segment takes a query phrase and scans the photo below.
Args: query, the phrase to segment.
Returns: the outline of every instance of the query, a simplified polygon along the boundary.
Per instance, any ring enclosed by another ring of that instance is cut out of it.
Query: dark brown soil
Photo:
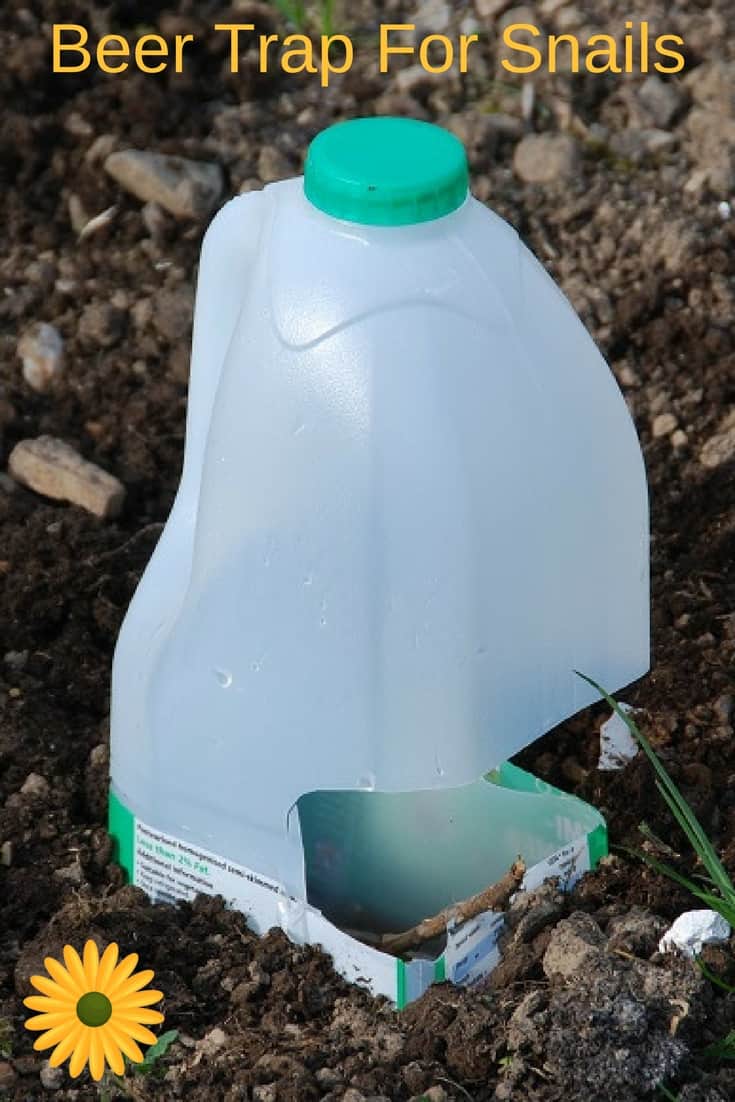
[[[539,77],[530,117],[523,119],[520,85],[498,71],[493,50],[470,76],[404,83],[378,76],[372,44],[378,19],[399,21],[413,9],[395,0],[375,10],[369,0],[347,8],[341,22],[363,45],[363,61],[326,91],[308,79],[258,75],[250,59],[236,78],[226,72],[226,41],[207,29],[228,13],[215,2],[4,0],[0,22],[0,463],[18,440],[46,433],[60,437],[124,481],[128,498],[121,518],[103,522],[74,507],[49,503],[0,475],[0,1099],[100,1098],[90,1079],[50,1074],[23,1025],[28,982],[46,955],[94,936],[137,952],[165,994],[166,1027],[180,1033],[155,1075],[130,1080],[129,1097],[304,1102],[309,1099],[531,1099],[540,1102],[653,1098],[660,1080],[689,1102],[735,1098],[735,1072],[706,1064],[702,1050],[735,1024],[734,999],[703,981],[694,965],[656,955],[657,936],[692,900],[622,851],[564,900],[546,890],[526,904],[532,921],[513,923],[503,964],[482,993],[438,987],[400,1016],[338,979],[319,951],[294,948],[276,931],[260,941],[214,900],[156,908],[122,882],[105,829],[110,662],[118,627],[173,500],[182,455],[191,303],[203,225],[141,218],[141,205],[104,174],[99,141],[220,162],[230,193],[298,172],[310,137],[336,117],[387,111],[436,120],[455,129],[470,149],[474,192],[513,224],[566,290],[611,363],[632,410],[644,447],[652,494],[653,672],[624,696],[643,710],[646,730],[735,874],[735,761],[733,750],[735,623],[735,446],[717,467],[701,460],[735,402],[735,218],[728,215],[735,179],[726,162],[735,119],[730,1],[628,4],[630,12],[686,39],[688,70],[672,83],[678,102],[670,117],[654,123],[641,105],[641,77]],[[613,844],[640,845],[640,820],[678,852],[682,871],[694,866],[640,757],[618,774],[597,772],[599,708],[578,717],[525,751],[520,764],[597,805],[606,815]],[[143,25],[197,36],[182,76],[51,76],[48,42],[54,19],[129,33]],[[513,171],[514,148],[526,129],[555,132],[565,127],[576,137],[579,161],[575,174],[542,186],[523,183]],[[38,395],[24,381],[15,347],[20,332],[38,320],[55,324],[66,342],[65,372],[53,390]],[[623,30],[619,8],[605,0],[578,9],[546,1],[529,14],[548,29]],[[115,205],[110,224],[80,242],[70,220],[70,195],[92,216]],[[274,8],[237,4],[236,18],[265,30],[282,23]],[[731,947],[707,951],[713,968],[733,979]],[[655,126],[668,138],[654,151],[640,135]],[[473,14],[469,5],[455,4],[453,22]],[[659,415],[672,414],[676,425],[661,431]]]

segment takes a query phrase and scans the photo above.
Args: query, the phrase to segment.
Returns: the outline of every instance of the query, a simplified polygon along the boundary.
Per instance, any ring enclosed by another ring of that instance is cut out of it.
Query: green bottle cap
[[[413,119],[393,117],[370,117],[338,123],[320,133],[310,144],[304,172],[305,196],[315,207],[336,218],[362,224],[392,226],[421,223],[447,215],[462,205],[468,194],[468,165],[463,145],[451,133],[435,125]]]

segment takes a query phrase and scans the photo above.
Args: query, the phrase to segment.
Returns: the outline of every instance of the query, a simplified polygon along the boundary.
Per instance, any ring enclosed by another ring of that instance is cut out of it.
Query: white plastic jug
[[[474,787],[488,770],[596,698],[573,670],[585,671],[614,691],[644,673],[649,664],[648,515],[645,473],[634,426],[611,372],[562,293],[509,226],[468,194],[465,151],[449,132],[414,120],[381,118],[337,124],[313,141],[304,175],[234,199],[216,217],[205,238],[198,281],[184,469],[174,508],[121,629],[113,667],[111,799],[162,832],[254,871],[297,899],[306,899],[309,862],[315,867],[313,898],[338,920],[365,913],[379,926],[374,884],[393,880],[404,900],[382,922],[410,919],[413,859],[400,844],[400,816],[416,824],[416,795],[396,815],[379,800],[364,800],[356,818],[353,793],[420,793],[427,833],[411,831],[411,846],[431,845],[456,821],[456,800],[430,800],[431,793],[467,785],[470,816]],[[397,844],[369,883],[327,874],[354,851],[384,851],[388,834]],[[302,801],[303,827],[311,848],[305,864],[297,800],[316,791],[332,795]],[[477,837],[478,852],[493,850],[493,837]]]

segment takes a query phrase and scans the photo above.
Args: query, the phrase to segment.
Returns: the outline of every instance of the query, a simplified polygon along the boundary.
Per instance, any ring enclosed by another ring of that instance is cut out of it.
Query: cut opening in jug
[[[529,869],[579,836],[579,823],[569,814],[553,788],[508,764],[472,783],[455,787],[394,793],[368,790],[316,791],[305,794],[297,802],[304,854],[307,901],[338,927],[366,937],[401,932],[455,904],[461,903],[500,880],[519,858]],[[526,785],[526,792],[505,785]]]

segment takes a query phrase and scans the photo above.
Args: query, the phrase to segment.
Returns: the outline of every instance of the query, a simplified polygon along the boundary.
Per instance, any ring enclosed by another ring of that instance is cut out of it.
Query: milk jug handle
[[[207,231],[203,242],[197,284],[187,411],[186,437],[182,486],[200,478],[204,451],[215,396],[222,368],[237,321],[248,293],[250,277],[254,268],[264,209],[264,192],[251,192],[237,197],[226,204],[215,217]]]

